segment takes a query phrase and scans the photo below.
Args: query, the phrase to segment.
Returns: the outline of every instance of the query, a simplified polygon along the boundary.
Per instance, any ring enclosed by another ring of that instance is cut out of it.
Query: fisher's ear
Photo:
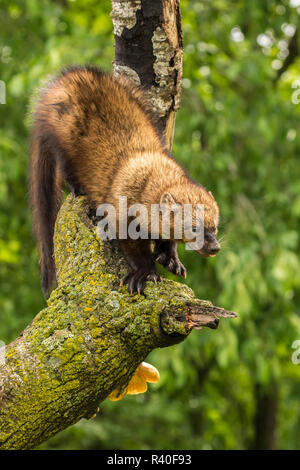
[[[160,205],[166,204],[167,205],[171,206],[176,204],[176,202],[172,195],[169,193],[164,193],[161,197],[160,201]]]
[[[164,193],[161,197],[159,206],[162,213],[163,212],[171,212],[171,210],[174,214],[180,207],[180,206],[176,201],[173,196],[169,193]]]

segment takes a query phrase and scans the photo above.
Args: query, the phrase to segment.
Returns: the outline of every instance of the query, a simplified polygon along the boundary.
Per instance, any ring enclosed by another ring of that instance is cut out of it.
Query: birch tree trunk
[[[125,75],[147,90],[160,127],[165,133],[168,146],[171,150],[173,138],[176,112],[179,108],[180,104],[182,77],[182,66],[183,46],[179,0],[112,0],[112,11],[111,15],[114,27],[115,49],[114,74],[119,75]]]

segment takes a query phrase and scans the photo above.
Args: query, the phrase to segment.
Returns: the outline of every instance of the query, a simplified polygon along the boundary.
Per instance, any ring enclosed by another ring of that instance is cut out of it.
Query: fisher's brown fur
[[[117,209],[120,196],[127,196],[128,204],[140,203],[149,206],[169,198],[179,204],[202,203],[205,207],[205,229],[208,236],[201,254],[208,255],[212,245],[217,246],[216,236],[219,214],[218,206],[210,192],[190,179],[184,170],[167,151],[163,135],[158,128],[148,104],[145,92],[123,77],[116,78],[93,67],[68,67],[56,78],[52,79],[41,93],[34,115],[32,135],[30,173],[30,189],[34,223],[34,229],[39,247],[43,290],[47,292],[55,280],[55,269],[53,255],[53,241],[54,225],[61,202],[63,181],[67,182],[75,195],[85,194],[94,210],[102,203],[112,203]],[[160,277],[156,271],[149,241],[141,240],[121,240],[121,247],[133,270],[123,281],[128,282],[130,291],[142,291],[147,279],[159,281]],[[185,270],[177,255],[176,240],[156,242],[155,256],[167,269],[180,275],[185,275]]]

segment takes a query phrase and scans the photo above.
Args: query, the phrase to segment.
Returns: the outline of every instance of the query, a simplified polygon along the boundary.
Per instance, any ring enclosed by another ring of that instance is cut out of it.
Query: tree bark
[[[115,49],[114,74],[119,75],[125,75],[147,90],[160,128],[165,134],[168,146],[171,150],[173,138],[176,112],[179,108],[180,103],[182,76],[182,66],[183,46],[179,0],[112,0],[112,11],[111,15],[114,27]]]
[[[83,417],[90,418],[96,411],[99,404],[116,388],[120,386],[120,392],[127,385],[140,362],[144,360],[152,349],[176,344],[188,336],[193,327],[200,328],[204,326],[216,329],[219,317],[234,317],[233,313],[214,307],[210,302],[196,299],[189,287],[166,279],[159,284],[148,283],[144,296],[128,294],[126,287],[119,288],[121,278],[129,268],[116,243],[104,242],[97,238],[96,230],[88,216],[89,209],[85,198],[69,196],[61,209],[56,223],[55,246],[58,286],[51,294],[47,308],[40,312],[19,338],[5,347],[5,365],[0,366],[0,449],[27,449],[32,448]]]

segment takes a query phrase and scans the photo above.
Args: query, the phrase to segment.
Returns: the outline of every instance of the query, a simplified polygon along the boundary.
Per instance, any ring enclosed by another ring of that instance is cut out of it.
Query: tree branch
[[[184,340],[189,334],[194,326],[216,328],[219,317],[235,317],[233,313],[212,306],[210,302],[196,299],[189,287],[166,279],[160,284],[148,283],[144,296],[128,294],[126,287],[119,288],[120,279],[129,268],[116,243],[100,241],[96,235],[96,230],[88,216],[89,210],[86,199],[69,197],[60,210],[56,226],[55,246],[58,286],[49,299],[47,308],[40,312],[19,338],[5,348],[5,365],[0,367],[0,449],[27,449],[35,446],[84,417],[89,418],[94,414],[99,404],[117,387],[125,388],[137,367],[154,348],[168,346]]]
[[[299,54],[298,39],[298,30],[296,29],[294,34],[290,40],[288,46],[288,52],[289,52],[286,58],[283,63],[282,67],[278,70],[275,78],[274,81],[277,82],[280,78],[295,61]]]

